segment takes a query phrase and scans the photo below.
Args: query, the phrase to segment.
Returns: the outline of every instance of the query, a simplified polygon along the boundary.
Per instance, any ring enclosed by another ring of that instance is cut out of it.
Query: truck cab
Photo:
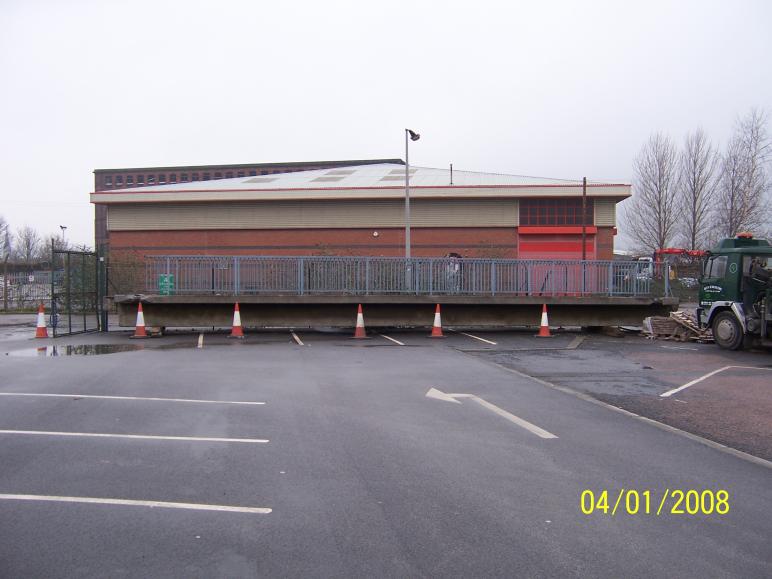
[[[723,348],[735,350],[755,344],[772,345],[772,247],[767,240],[755,239],[749,234],[740,234],[735,238],[722,240],[717,247],[709,253],[704,262],[700,283],[699,306],[697,310],[697,318],[701,327],[711,327],[716,343]]]

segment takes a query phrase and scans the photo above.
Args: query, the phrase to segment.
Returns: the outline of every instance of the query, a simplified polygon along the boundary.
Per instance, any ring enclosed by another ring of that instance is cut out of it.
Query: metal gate
[[[98,289],[100,276],[99,263],[96,253],[90,252],[52,249],[51,295],[50,322],[55,337],[87,332],[100,330],[101,306]]]

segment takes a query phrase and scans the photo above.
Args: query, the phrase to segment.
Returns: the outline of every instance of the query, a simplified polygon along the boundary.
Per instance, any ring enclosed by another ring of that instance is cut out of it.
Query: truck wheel
[[[731,350],[737,350],[742,347],[744,335],[739,321],[733,313],[728,311],[724,311],[717,314],[713,321],[712,326],[713,336],[716,342],[720,347]]]

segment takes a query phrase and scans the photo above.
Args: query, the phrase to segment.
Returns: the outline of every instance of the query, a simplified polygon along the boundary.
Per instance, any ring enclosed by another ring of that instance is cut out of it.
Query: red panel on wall
[[[582,234],[582,226],[519,226],[518,231],[521,235],[526,234]],[[597,234],[598,228],[594,226],[586,226],[585,230],[587,234]]]
[[[582,259],[582,251],[581,234],[562,234],[540,235],[528,234],[520,236],[518,247],[518,258],[523,259]],[[588,234],[586,240],[586,259],[596,259],[595,235]]]

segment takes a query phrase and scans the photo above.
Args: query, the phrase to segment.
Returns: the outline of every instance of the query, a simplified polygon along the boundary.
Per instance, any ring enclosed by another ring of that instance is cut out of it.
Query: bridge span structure
[[[147,256],[144,260],[144,277],[135,291],[114,296],[122,326],[134,326],[138,302],[142,303],[146,325],[158,327],[227,327],[231,323],[234,304],[238,301],[244,328],[282,328],[353,327],[358,303],[364,305],[368,327],[429,327],[433,320],[434,304],[441,303],[444,325],[460,327],[503,328],[539,325],[542,304],[547,304],[552,326],[592,326],[639,325],[647,315],[665,315],[677,308],[678,300],[670,296],[668,271],[663,270],[661,279],[654,279],[634,261],[540,260],[310,256]]]

